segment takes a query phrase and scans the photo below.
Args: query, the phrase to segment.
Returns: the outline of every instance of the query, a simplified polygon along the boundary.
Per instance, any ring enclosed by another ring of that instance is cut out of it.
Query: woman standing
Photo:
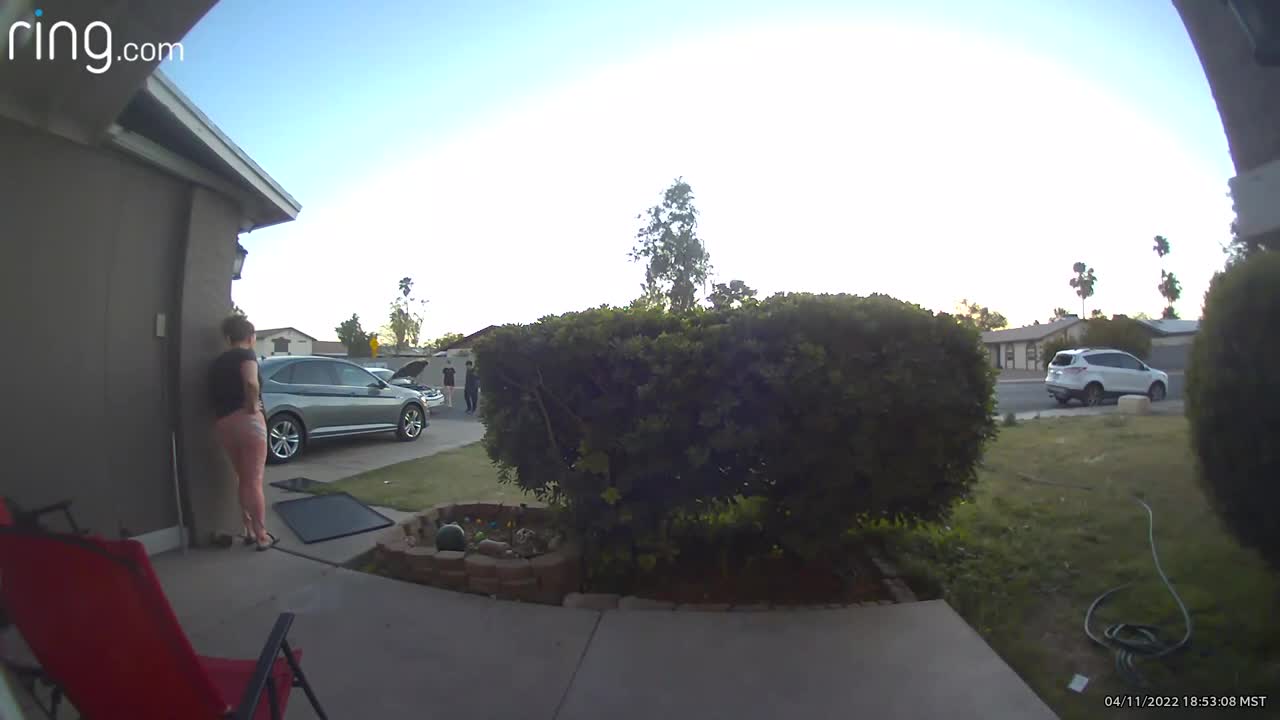
[[[210,401],[217,417],[215,428],[219,441],[229,457],[238,477],[240,503],[243,515],[245,544],[256,544],[258,550],[266,550],[277,542],[277,538],[267,531],[265,525],[266,506],[263,487],[267,447],[266,426],[262,408],[257,357],[254,351],[255,327],[242,315],[235,314],[225,319],[220,328],[230,348],[213,361],[209,376]]]

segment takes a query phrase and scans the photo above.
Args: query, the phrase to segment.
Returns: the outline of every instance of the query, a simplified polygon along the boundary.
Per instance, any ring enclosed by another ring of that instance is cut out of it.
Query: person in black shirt
[[[478,408],[479,377],[473,365],[472,361],[466,361],[465,366],[464,389],[464,398],[466,402],[466,410],[467,414],[474,414]]]
[[[245,544],[256,544],[258,550],[266,550],[278,541],[265,527],[266,507],[263,487],[267,446],[266,426],[262,405],[257,357],[254,351],[255,328],[242,314],[227,317],[222,324],[222,331],[230,348],[215,359],[210,368],[208,382],[210,402],[216,416],[215,428],[218,439],[231,461],[239,482],[239,500],[242,511]]]
[[[442,369],[443,377],[444,391],[447,407],[453,407],[452,402],[455,385],[455,378],[456,372],[455,368],[451,367],[451,361],[446,359],[446,367]]]

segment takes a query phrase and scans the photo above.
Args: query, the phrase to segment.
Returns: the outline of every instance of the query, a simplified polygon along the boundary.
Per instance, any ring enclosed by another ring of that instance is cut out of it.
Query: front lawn
[[[320,492],[347,492],[365,502],[411,512],[427,509],[438,503],[464,500],[520,502],[529,498],[513,485],[499,485],[497,474],[480,442],[471,445],[376,469],[326,485]]]
[[[1167,642],[1176,642],[1185,633],[1181,613],[1156,575],[1148,542],[1147,516],[1132,495],[1139,494],[1154,511],[1156,544],[1163,567],[1191,613],[1194,628],[1190,647],[1162,660],[1140,662],[1139,669],[1152,684],[1151,693],[1257,695],[1280,685],[1280,624],[1273,618],[1280,582],[1255,553],[1242,550],[1223,529],[1197,485],[1185,418],[1108,416],[1034,421],[1003,429],[989,449],[974,500],[958,507],[947,528],[888,532],[882,539],[919,593],[945,597],[1062,718],[1095,718],[1115,712],[1102,706],[1106,693],[1135,692],[1118,680],[1112,653],[1091,643],[1082,631],[1085,611],[1099,593],[1133,580],[1095,614],[1095,635],[1114,622],[1153,623]],[[1091,679],[1083,695],[1065,687],[1076,672]],[[1258,716],[1273,716],[1280,701],[1273,696]],[[1046,484],[1086,485],[1090,490]]]

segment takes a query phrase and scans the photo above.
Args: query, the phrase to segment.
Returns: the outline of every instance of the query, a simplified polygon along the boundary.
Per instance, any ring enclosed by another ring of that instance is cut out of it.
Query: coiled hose
[[[1144,624],[1115,623],[1107,627],[1100,638],[1091,629],[1092,616],[1096,609],[1115,593],[1133,584],[1126,583],[1106,591],[1095,599],[1086,612],[1084,619],[1084,632],[1094,643],[1114,651],[1116,672],[1128,683],[1142,687],[1148,686],[1137,667],[1138,660],[1159,658],[1170,654],[1185,646],[1192,636],[1192,621],[1189,611],[1164,572],[1157,553],[1154,535],[1154,513],[1147,503],[1135,495],[1134,499],[1146,510],[1148,521],[1148,539],[1155,568],[1162,582],[1176,602],[1184,618],[1185,632],[1181,640],[1169,646],[1160,640],[1156,626]]]

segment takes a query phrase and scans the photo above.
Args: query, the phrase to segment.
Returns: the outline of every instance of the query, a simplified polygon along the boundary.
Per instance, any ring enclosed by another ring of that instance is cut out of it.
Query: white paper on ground
[[[1069,689],[1079,693],[1083,692],[1089,681],[1088,678],[1079,674],[1075,674],[1068,685]]]

